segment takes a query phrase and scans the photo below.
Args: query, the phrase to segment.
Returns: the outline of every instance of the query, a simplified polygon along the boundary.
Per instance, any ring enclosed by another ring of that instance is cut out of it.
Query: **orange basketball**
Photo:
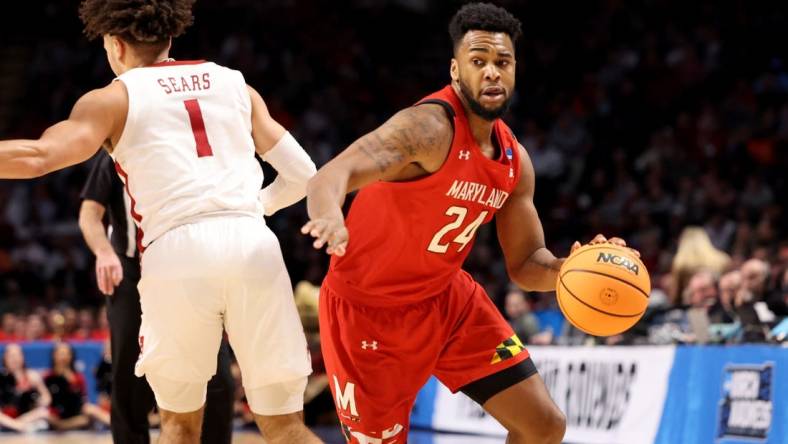
[[[627,248],[605,243],[601,244],[583,246],[570,255],[562,265],[556,287],[557,299],[562,312],[572,325],[589,334],[597,336],[608,336],[622,333],[634,325],[643,315],[646,309],[651,286],[648,272],[640,259]]]

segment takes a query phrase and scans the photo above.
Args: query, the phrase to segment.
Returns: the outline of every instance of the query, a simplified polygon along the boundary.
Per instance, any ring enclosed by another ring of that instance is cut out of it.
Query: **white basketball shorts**
[[[282,256],[278,240],[262,220],[249,217],[232,217],[222,216],[174,228],[153,242],[142,256],[142,276],[139,284],[142,312],[140,335],[141,353],[134,372],[138,377],[147,374],[164,380],[205,384],[215,374],[218,351],[224,326],[240,367],[244,387],[248,390],[305,377],[312,372],[304,334],[294,302],[291,284]],[[177,398],[164,402],[169,405],[178,405]]]

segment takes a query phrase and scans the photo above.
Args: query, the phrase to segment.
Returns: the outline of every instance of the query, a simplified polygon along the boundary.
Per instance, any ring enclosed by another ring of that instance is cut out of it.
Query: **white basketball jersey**
[[[123,132],[112,153],[116,166],[132,202],[131,213],[141,230],[141,247],[145,247],[172,228],[211,217],[226,215],[246,215],[262,218],[263,209],[257,198],[263,179],[262,169],[254,157],[255,149],[251,133],[251,102],[246,83],[241,73],[210,62],[189,61],[185,62],[165,62],[151,66],[133,69],[116,78],[126,86],[129,100],[128,114]]]

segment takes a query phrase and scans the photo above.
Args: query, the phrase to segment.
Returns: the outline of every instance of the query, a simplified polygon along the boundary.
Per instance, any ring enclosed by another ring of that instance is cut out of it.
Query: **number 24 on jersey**
[[[476,231],[486,218],[488,211],[482,211],[477,218],[468,224],[463,231],[459,234],[451,241],[443,240],[447,233],[462,226],[468,214],[468,209],[463,207],[455,206],[450,206],[445,213],[446,216],[455,217],[453,221],[449,223],[439,230],[433,237],[427,249],[428,251],[441,254],[446,254],[451,243],[455,243],[459,244],[458,252],[461,252],[473,238]]]

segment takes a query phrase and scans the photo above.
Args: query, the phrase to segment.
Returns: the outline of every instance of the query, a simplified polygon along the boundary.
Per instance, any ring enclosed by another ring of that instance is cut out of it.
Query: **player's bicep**
[[[436,112],[425,106],[405,108],[396,114],[377,129],[365,135],[356,141],[327,165],[348,175],[348,191],[353,191],[375,181],[395,180],[401,171],[410,164],[419,164],[428,159],[445,144],[450,144],[453,133],[448,130],[450,124],[441,120],[446,117],[436,117]]]
[[[82,162],[90,158],[112,136],[115,125],[118,120],[118,110],[108,100],[106,91],[94,91],[82,97],[74,106],[68,119],[60,122],[48,128],[35,143],[38,147],[45,172],[49,172]]]
[[[499,240],[505,257],[507,268],[511,269],[519,267],[536,251],[545,246],[543,228],[533,201],[535,184],[535,174],[530,159],[524,149],[520,145],[521,172],[519,181],[515,189],[503,207],[496,214],[496,226]]]
[[[247,86],[250,95],[251,105],[252,136],[255,146],[255,151],[261,156],[275,146],[285,133],[286,129],[271,116],[267,107],[260,94],[251,86]]]

